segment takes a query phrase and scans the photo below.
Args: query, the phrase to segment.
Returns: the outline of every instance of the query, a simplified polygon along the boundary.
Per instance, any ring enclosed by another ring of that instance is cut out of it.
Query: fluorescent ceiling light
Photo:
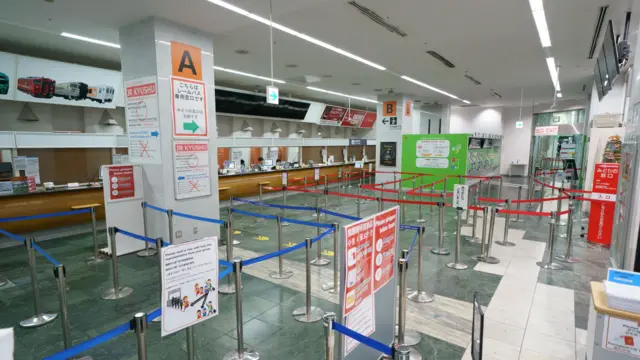
[[[467,104],[471,104],[471,102],[466,100],[461,99],[461,101]]]
[[[257,75],[252,74],[235,70],[230,69],[217,66],[212,67],[216,70],[222,71],[234,74],[239,75],[255,78],[267,81],[271,81],[282,84],[286,83],[285,81]]]
[[[242,15],[250,18],[266,25],[271,26],[279,30],[307,41],[355,60],[380,70],[386,70],[386,68],[382,66],[370,61],[327,43],[277,23],[273,22],[268,19],[252,13],[221,0],[207,0],[210,2]]]
[[[353,96],[337,92],[327,90],[319,88],[308,86],[305,88],[312,90],[321,92],[334,95],[345,97],[357,100],[359,100],[372,103],[380,103],[377,101],[372,99],[361,97]]]
[[[407,76],[403,75],[401,78],[431,90],[442,94],[450,97],[454,99],[461,100],[460,98],[454,95],[429,85]]]
[[[74,34],[64,32],[60,34],[61,36],[84,41],[93,43],[105,46],[116,48],[120,48],[120,45],[115,43],[108,42],[100,40],[82,36]]]
[[[554,87],[556,91],[560,91],[561,90],[559,82],[558,71],[555,61],[556,60],[552,57],[548,57],[550,58],[546,58],[548,68]]]
[[[557,96],[558,98],[562,98],[563,96],[564,95],[560,92],[557,92]]]
[[[550,36],[547,23],[542,0],[529,0],[530,5],[534,20],[538,33],[541,43],[543,48],[551,47],[551,43]]]

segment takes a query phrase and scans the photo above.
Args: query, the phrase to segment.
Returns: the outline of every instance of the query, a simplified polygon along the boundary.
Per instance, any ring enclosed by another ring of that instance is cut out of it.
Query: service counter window
[[[100,174],[100,167],[103,165],[112,165],[112,149],[18,149],[18,156],[38,157],[39,177],[41,183],[48,182],[52,182],[55,184],[64,184],[76,182],[83,183],[95,181],[99,180]]]
[[[351,161],[353,157],[357,161],[358,161],[362,160],[363,156],[363,146],[348,146],[347,150],[348,152],[348,161]]]
[[[366,155],[368,160],[375,160],[376,158],[376,146],[374,145],[368,145],[366,146],[365,147],[365,153]]]
[[[302,147],[302,156],[303,162],[307,164],[311,161],[315,164],[319,164],[324,162],[322,154],[324,147],[320,146],[311,146],[307,147]]]
[[[344,162],[344,157],[343,150],[346,148],[342,146],[328,146],[327,149],[327,159],[329,159],[332,155],[334,159],[334,162]]]

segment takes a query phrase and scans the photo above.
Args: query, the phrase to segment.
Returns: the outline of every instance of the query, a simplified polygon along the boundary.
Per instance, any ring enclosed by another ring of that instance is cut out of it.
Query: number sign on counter
[[[209,146],[207,141],[174,141],[174,167],[175,197],[177,200],[211,195],[211,182],[209,162]]]

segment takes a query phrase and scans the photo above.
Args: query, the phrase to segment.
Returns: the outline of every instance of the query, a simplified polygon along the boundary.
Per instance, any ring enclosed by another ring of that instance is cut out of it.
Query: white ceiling
[[[313,86],[357,96],[375,97],[375,88],[410,94],[425,103],[437,102],[458,105],[463,103],[401,79],[398,75],[406,75],[480,105],[517,105],[523,88],[526,103],[552,101],[553,87],[527,0],[356,0],[408,34],[403,38],[388,31],[364,16],[344,0],[273,0],[274,21],[319,39],[386,67],[389,71],[381,71],[274,29],[274,54],[275,78],[300,84],[307,75],[321,78]],[[62,31],[118,43],[118,27],[149,16],[158,16],[213,34],[216,65],[269,77],[269,27],[203,0],[109,0],[55,0],[54,4],[40,0],[0,0],[0,50],[119,69],[119,50],[58,36]],[[552,52],[561,68],[559,76],[565,99],[586,98],[583,85],[590,91],[594,61],[587,58],[599,5],[610,4],[609,15],[619,22],[628,6],[625,0],[548,0],[544,2],[553,46]],[[346,99],[307,90],[303,87],[288,84],[280,86],[282,94],[340,104]],[[263,89],[266,82],[217,71],[216,83],[249,89]],[[234,5],[268,18],[269,0],[226,0]],[[425,53],[427,49],[437,51],[457,66],[450,69]],[[484,84],[476,86],[464,77],[466,71]],[[355,101],[352,105],[371,108],[371,104]],[[249,50],[248,56],[235,54],[236,49]],[[502,95],[502,99],[491,96],[491,89]],[[286,68],[286,64],[297,64],[298,68]]]

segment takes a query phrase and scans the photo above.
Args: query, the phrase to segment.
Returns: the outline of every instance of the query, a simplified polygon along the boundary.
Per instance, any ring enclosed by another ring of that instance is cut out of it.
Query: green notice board
[[[402,143],[402,158],[401,171],[417,173],[430,174],[435,176],[425,176],[423,182],[426,184],[443,179],[444,175],[466,175],[467,157],[469,134],[424,134],[420,135],[404,135]],[[458,183],[458,180],[454,178],[447,179],[447,191],[452,191],[454,184]],[[441,183],[436,185],[435,189],[441,191],[444,185]],[[412,187],[412,182],[407,181],[402,185],[405,187]]]

